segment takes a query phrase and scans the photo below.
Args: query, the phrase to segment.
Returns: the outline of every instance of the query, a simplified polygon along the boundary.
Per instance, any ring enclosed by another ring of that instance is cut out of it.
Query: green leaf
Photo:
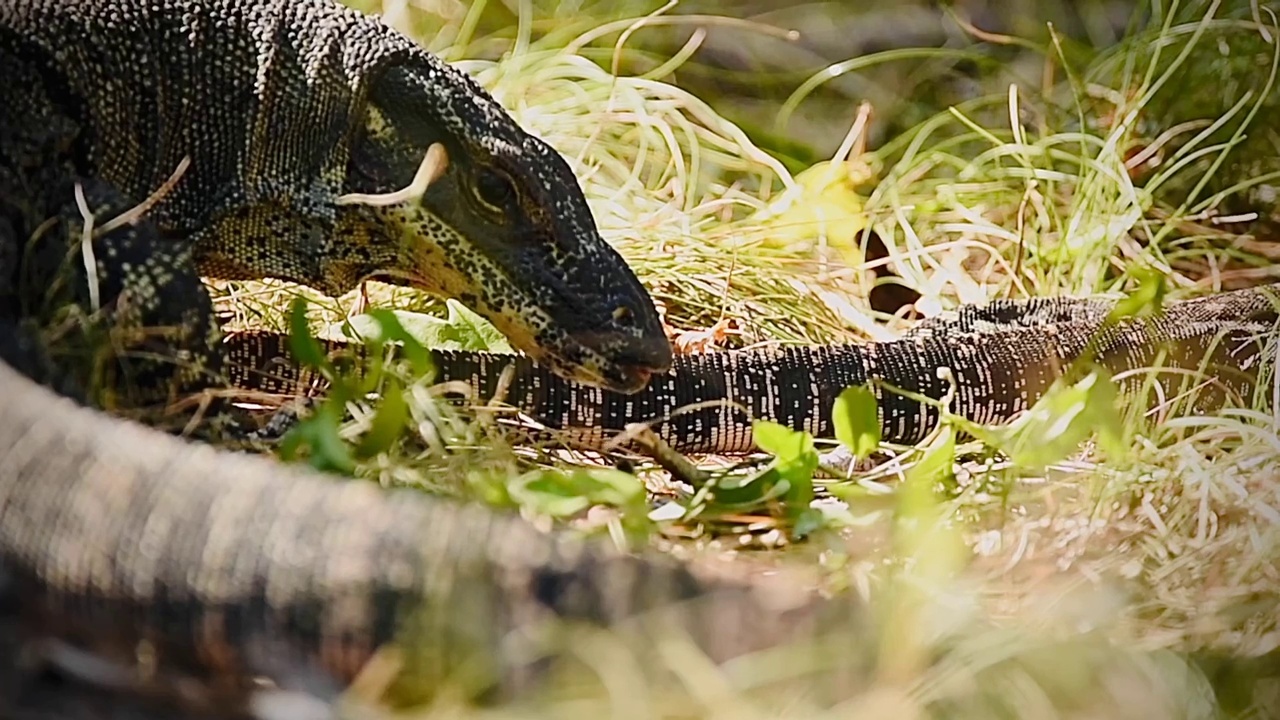
[[[713,494],[715,505],[736,510],[745,510],[757,508],[767,502],[783,498],[791,491],[791,485],[781,475],[773,463],[765,470],[747,475],[733,474],[717,477],[714,481],[714,490]]]
[[[494,467],[482,466],[469,469],[465,475],[465,484],[469,496],[473,497],[477,502],[495,507],[514,508],[516,504],[510,493],[511,475],[506,467]]]
[[[915,492],[932,497],[935,486],[954,481],[954,467],[956,454],[955,429],[950,423],[945,423],[939,427],[939,433],[924,450],[924,456],[904,472],[905,489],[908,493]],[[927,504],[933,504],[931,499]]]
[[[823,528],[827,523],[827,515],[822,511],[815,508],[806,507],[796,515],[793,521],[791,535],[797,539],[801,539]]]
[[[865,459],[878,448],[881,440],[881,431],[875,394],[869,385],[845,388],[835,400],[832,415],[832,420],[836,439],[851,451],[856,458]]]
[[[375,311],[350,318],[348,322],[353,330],[362,337],[378,337],[379,327],[390,334],[383,336],[388,340],[396,340],[407,344],[410,338],[419,345],[428,348],[446,350],[481,351],[510,354],[515,352],[502,334],[480,316],[453,299],[445,302],[448,312],[447,318],[441,318],[434,315],[404,311]],[[394,328],[388,327],[388,322],[395,322]]]
[[[307,303],[304,297],[298,296],[292,302],[290,312],[290,348],[295,358],[301,365],[321,370],[331,369],[323,345],[312,335],[307,317]]]
[[[536,475],[513,487],[511,495],[521,506],[526,507],[538,514],[559,518],[573,516],[587,509],[591,504],[590,500],[578,493],[566,474],[558,471],[538,471]]]
[[[637,513],[642,519],[648,512],[643,486],[635,476],[618,470],[603,468],[576,468],[568,472],[557,469],[540,469],[523,474],[510,483],[510,495],[517,503],[539,514],[560,518],[573,516],[594,505],[606,505]]]
[[[816,452],[812,464],[797,465],[784,469],[780,468],[779,471],[789,485],[785,496],[788,512],[793,518],[797,517],[807,509],[814,498],[813,481],[813,473],[819,464]]]
[[[761,420],[755,420],[752,424],[753,439],[758,448],[764,452],[774,455],[778,459],[784,461],[790,461],[798,459],[804,451],[806,433],[793,430],[773,421]],[[812,445],[812,438],[808,440]]]
[[[375,412],[369,428],[361,438],[355,450],[357,456],[362,459],[366,459],[388,450],[401,435],[410,416],[408,405],[404,395],[404,390],[395,382],[389,382],[383,391],[382,400]]]
[[[813,499],[813,474],[821,461],[810,433],[792,430],[775,422],[758,420],[753,422],[753,435],[756,445],[762,450],[776,456],[771,467],[780,479],[788,483],[785,496],[789,512],[794,516],[806,508]]]
[[[367,314],[375,321],[377,328],[374,333],[382,343],[394,342],[400,344],[400,353],[408,360],[415,375],[419,377],[434,376],[435,366],[429,350],[419,341],[417,337],[405,328],[397,311],[378,309]]]
[[[995,432],[996,445],[1021,467],[1038,469],[1062,460],[1096,432],[1109,452],[1124,453],[1124,431],[1117,405],[1118,391],[1114,382],[1103,368],[1095,368],[1090,374],[1072,385],[1056,383],[1029,411],[1012,424]]]
[[[1147,267],[1130,269],[1129,274],[1136,276],[1140,284],[1135,290],[1116,303],[1108,314],[1107,323],[1113,323],[1128,318],[1155,316],[1160,311],[1166,291],[1163,272]]]
[[[638,503],[647,506],[646,492],[643,484],[636,476],[620,470],[609,468],[580,468],[575,471],[581,482],[587,482],[592,490],[590,497],[599,503],[623,507]]]
[[[302,450],[308,451],[309,464],[319,471],[350,475],[355,471],[355,463],[347,444],[338,433],[339,423],[338,412],[328,403],[324,403],[314,415],[298,422],[281,441],[279,450],[281,457],[287,461],[295,461]]]
[[[455,328],[457,339],[464,344],[463,349],[501,353],[515,353],[505,336],[481,316],[454,299],[450,299],[445,302],[449,310],[448,323]]]
[[[755,218],[771,229],[765,240],[766,246],[785,247],[822,236],[830,246],[845,252],[857,251],[857,237],[869,223],[864,199],[857,189],[872,180],[869,168],[853,162],[821,161],[798,173],[792,190],[782,194]]]

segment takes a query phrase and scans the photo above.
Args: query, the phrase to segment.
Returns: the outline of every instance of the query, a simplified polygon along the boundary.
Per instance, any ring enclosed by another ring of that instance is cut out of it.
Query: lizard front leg
[[[16,278],[17,296],[24,305],[19,312],[25,324],[39,327],[39,345],[51,368],[44,378],[59,388],[70,388],[97,407],[123,411],[171,405],[179,395],[209,386],[222,375],[221,335],[211,301],[192,259],[191,244],[167,235],[145,217],[113,226],[112,221],[137,205],[99,178],[68,182],[56,192],[53,216],[27,229]]]

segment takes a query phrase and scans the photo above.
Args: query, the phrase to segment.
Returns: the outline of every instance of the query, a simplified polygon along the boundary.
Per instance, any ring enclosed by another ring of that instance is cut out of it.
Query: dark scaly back
[[[332,223],[335,214],[332,199],[343,191],[347,166],[346,142],[360,118],[366,77],[384,64],[410,57],[456,84],[470,82],[384,25],[326,0],[243,2],[231,0],[159,0],[155,2],[62,2],[58,0],[14,0],[0,9],[3,25],[24,38],[24,52],[44,54],[40,62],[66,95],[57,98],[80,123],[75,168],[84,176],[99,176],[141,201],[168,179],[185,156],[191,156],[191,168],[151,214],[164,229],[212,235],[206,228],[227,213],[283,204]],[[288,266],[251,267],[254,276],[294,275],[314,281],[316,258],[279,258]],[[323,247],[297,242],[291,255],[315,254]],[[267,242],[263,236],[235,238],[245,246]],[[252,257],[239,262],[254,265]]]

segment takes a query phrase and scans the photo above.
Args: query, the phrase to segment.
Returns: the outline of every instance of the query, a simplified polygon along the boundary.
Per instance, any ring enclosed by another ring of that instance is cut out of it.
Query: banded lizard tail
[[[788,346],[676,355],[673,372],[655,376],[644,390],[629,395],[563,380],[522,356],[440,350],[434,357],[439,381],[460,381],[470,388],[464,400],[487,405],[496,399],[578,444],[600,449],[634,423],[649,423],[665,442],[679,451],[729,453],[753,450],[751,419],[766,419],[824,438],[834,437],[832,410],[837,396],[846,388],[874,381],[882,439],[907,444],[923,440],[939,419],[938,409],[902,391],[940,401],[955,389],[949,411],[977,423],[1006,423],[1031,407],[1078,360],[1088,361],[1080,370],[1097,365],[1116,375],[1133,402],[1182,403],[1181,410],[1208,411],[1225,403],[1249,404],[1275,337],[1280,284],[1172,302],[1157,315],[1107,321],[1115,302],[1101,299],[1047,298],[964,306],[954,313],[927,320],[896,342],[823,346]],[[291,360],[288,337],[268,332],[244,332],[228,338],[232,381],[244,388],[291,395],[312,383],[307,372]],[[358,346],[332,341],[330,352],[360,352]],[[1150,397],[1132,397],[1145,389]]]

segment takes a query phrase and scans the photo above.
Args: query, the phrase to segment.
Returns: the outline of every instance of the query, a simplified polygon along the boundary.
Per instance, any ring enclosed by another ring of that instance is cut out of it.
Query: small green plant
[[[865,459],[880,446],[881,432],[876,396],[870,386],[856,386],[845,389],[838,395],[833,407],[832,418],[835,437],[844,446],[852,452],[855,458]]]
[[[447,314],[444,318],[420,312],[380,309],[352,317],[338,324],[338,330],[353,340],[372,339],[376,341],[392,341],[419,348],[429,348],[437,350],[466,350],[510,354],[515,352],[505,337],[487,321],[453,298],[445,301]]]
[[[345,359],[353,366],[340,366],[327,352],[323,343],[312,334],[308,321],[306,299],[295,298],[290,310],[290,348],[296,361],[302,366],[320,373],[329,383],[328,392],[313,413],[299,420],[280,442],[279,453],[284,460],[295,460],[305,453],[310,464],[318,470],[348,475],[355,473],[357,461],[365,461],[389,450],[401,439],[410,416],[406,380],[388,365],[386,349],[391,344],[396,344],[396,357],[406,361],[410,369],[409,377],[429,382],[434,370],[429,351],[406,330],[395,313],[383,310],[372,311],[368,317],[371,323],[359,356]],[[355,443],[344,439],[339,431],[349,402],[367,397],[375,392],[381,397],[368,428]]]

